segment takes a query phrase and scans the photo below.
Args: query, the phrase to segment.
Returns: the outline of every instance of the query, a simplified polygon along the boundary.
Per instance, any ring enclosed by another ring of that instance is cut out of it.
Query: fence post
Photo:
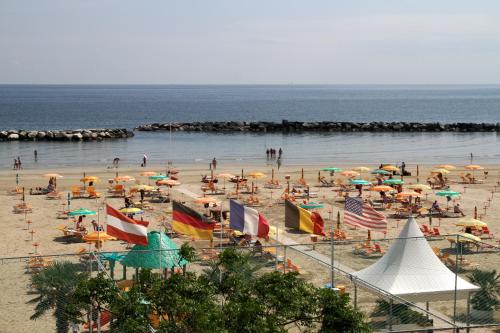
[[[471,294],[469,291],[467,298],[467,306],[466,323],[467,327],[466,332],[469,333],[470,331],[470,304]]]
[[[454,296],[453,315],[453,323],[457,322],[456,321],[457,300],[457,288],[458,278],[459,262],[458,255],[459,247],[462,248],[459,245],[459,236],[457,233],[456,238],[456,242],[455,246],[456,252],[455,261],[456,259],[455,266],[455,277],[454,292]]]
[[[354,280],[354,308],[357,309],[357,287],[356,280]]]
[[[389,305],[389,329],[391,332],[392,328],[393,314],[393,301],[391,297]]]

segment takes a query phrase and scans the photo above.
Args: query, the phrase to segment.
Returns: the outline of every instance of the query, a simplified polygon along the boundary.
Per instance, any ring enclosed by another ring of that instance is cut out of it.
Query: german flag
[[[211,222],[208,218],[202,215],[190,208],[176,201],[173,201],[173,216],[172,227],[173,231],[178,233],[192,236],[198,239],[211,240],[213,231],[215,224]]]
[[[297,206],[290,201],[286,199],[285,206],[285,226],[289,228],[296,229],[303,231],[307,233],[315,234],[320,235],[325,235],[323,230],[324,222],[322,218],[319,214],[315,212],[311,212],[307,210]]]

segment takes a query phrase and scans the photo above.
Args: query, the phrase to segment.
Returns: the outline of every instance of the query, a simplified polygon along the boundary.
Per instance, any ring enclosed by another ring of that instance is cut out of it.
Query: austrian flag
[[[130,243],[146,246],[148,245],[147,230],[148,222],[138,221],[130,218],[108,205],[106,205],[107,221],[107,233],[112,236]]]

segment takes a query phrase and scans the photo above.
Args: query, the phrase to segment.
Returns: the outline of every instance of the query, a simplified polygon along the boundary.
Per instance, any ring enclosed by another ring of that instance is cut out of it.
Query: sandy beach
[[[58,226],[70,225],[74,222],[57,218],[58,212],[67,209],[67,194],[73,185],[82,185],[79,181],[83,174],[100,177],[100,182],[95,184],[97,191],[103,195],[98,199],[71,199],[71,209],[85,208],[98,211],[99,215],[95,219],[105,225],[104,203],[120,209],[124,204],[123,198],[112,198],[107,196],[108,179],[114,178],[116,174],[136,177],[136,182],[148,183],[148,179],[138,175],[145,170],[165,172],[165,166],[149,165],[145,168],[129,168],[107,169],[102,166],[82,169],[70,168],[43,170],[0,171],[0,230],[3,240],[0,244],[0,257],[4,258],[34,255],[36,249],[38,254],[49,255],[74,254],[80,250],[90,248],[86,243],[67,243],[61,239],[62,233]],[[0,282],[3,287],[3,295],[0,301],[0,327],[13,329],[1,330],[5,332],[51,331],[53,320],[49,315],[43,320],[31,321],[32,305],[25,303],[33,296],[27,295],[30,274],[25,274],[25,263],[7,259],[1,267]],[[499,194],[495,193],[500,177],[500,165],[483,165],[487,175],[481,170],[476,172],[475,177],[483,181],[479,184],[461,184],[460,175],[470,172],[457,165],[457,169],[446,175],[451,189],[463,193],[457,200],[467,216],[472,217],[476,206],[481,220],[487,223],[491,232],[496,236],[500,231],[498,220],[500,216]],[[290,182],[294,184],[301,176],[301,169],[296,166],[283,166],[274,176],[284,187],[280,189],[269,190],[262,186],[270,179],[272,166],[266,165],[249,169],[242,165],[230,165],[218,164],[215,174],[226,172],[237,174],[259,171],[269,176],[254,181],[259,190],[258,196],[263,206],[257,208],[268,220],[271,226],[277,227],[281,235],[299,244],[311,244],[311,235],[287,230],[284,226],[284,206],[276,203],[286,186],[285,175],[290,175]],[[304,166],[304,178],[310,186],[311,192],[318,195],[310,201],[322,202],[326,206],[319,211],[325,221],[325,230],[329,230],[332,223],[336,224],[337,211],[343,216],[343,203],[337,192],[327,187],[318,187],[318,166]],[[203,207],[192,202],[194,195],[202,196],[200,177],[210,174],[210,170],[191,165],[175,165],[181,185],[170,189],[171,199],[184,201],[202,213]],[[303,277],[317,285],[322,285],[330,280],[328,270],[313,260],[293,253],[287,253],[303,270]],[[148,230],[163,230],[162,222],[170,222],[171,203],[151,204],[151,208],[145,211],[143,218],[151,222]],[[337,252],[336,260],[356,270],[366,267],[376,259],[362,259],[352,253],[353,244],[341,246]],[[57,172],[64,177],[57,180],[57,188],[61,193],[61,199],[48,200],[45,195],[29,195],[29,189],[39,187],[46,187],[49,181],[42,174]],[[384,249],[388,248],[390,241],[383,241],[397,236],[407,218],[389,218],[388,234],[372,233],[372,239],[378,239]],[[478,253],[467,254],[467,260],[479,263],[482,269],[494,269],[500,266],[500,258],[496,253]],[[21,202],[21,195],[7,195],[9,191],[16,186],[16,172],[19,176],[19,186],[26,188],[25,201],[33,207],[33,212],[28,214],[16,214],[12,212],[13,206]],[[433,226],[438,226],[442,234],[452,234],[462,230],[455,225],[457,218],[433,218]],[[430,190],[422,197],[423,207],[429,208],[436,198],[442,207],[446,207],[446,198],[435,196],[435,191]],[[341,228],[354,240],[365,240],[368,232],[351,228],[342,223]],[[103,251],[125,251],[125,244],[119,240],[104,243]],[[407,165],[406,169],[413,174],[404,178],[405,185],[417,183],[416,165]],[[419,165],[419,183],[424,183],[434,165]],[[188,240],[196,247],[208,246],[207,242],[192,242],[189,237],[181,236],[173,240],[179,244]],[[430,245],[445,249],[450,247],[448,240],[435,240]],[[328,256],[330,250],[327,245],[316,246],[316,251]],[[377,192],[364,191],[364,198],[376,199],[380,196]],[[375,177],[369,173],[361,173],[361,178],[373,181]],[[448,312],[448,304],[435,304],[440,311]],[[418,224],[429,224],[428,217],[417,218]],[[234,184],[226,182],[227,192],[234,192]],[[356,166],[339,164],[334,166],[347,170]],[[218,197],[226,207],[228,202],[224,195]],[[87,229],[91,228],[90,217],[86,217]],[[377,168],[378,164],[364,164],[370,168]],[[484,240],[495,245],[496,239]],[[360,297],[376,298],[363,293]],[[331,176],[326,172],[321,172],[327,179]],[[336,174],[335,179],[347,179]],[[132,182],[125,186],[136,184]],[[276,241],[270,240],[271,245]]]

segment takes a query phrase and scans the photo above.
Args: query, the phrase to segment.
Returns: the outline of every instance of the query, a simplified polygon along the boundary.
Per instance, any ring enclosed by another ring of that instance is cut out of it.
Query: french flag
[[[146,246],[148,245],[147,230],[148,222],[144,221],[138,221],[128,217],[110,206],[106,204],[107,224],[107,233],[112,236],[125,241],[129,243],[141,245]]]
[[[230,228],[252,236],[255,236],[263,238],[267,238],[269,231],[269,225],[267,221],[262,214],[260,214],[257,210],[250,208],[238,203],[234,200],[230,200]]]

